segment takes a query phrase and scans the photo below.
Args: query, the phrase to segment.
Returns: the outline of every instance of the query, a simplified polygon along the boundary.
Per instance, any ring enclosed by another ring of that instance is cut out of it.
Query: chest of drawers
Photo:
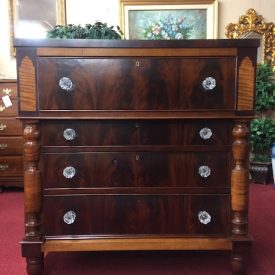
[[[22,242],[22,253],[27,259],[28,274],[41,274],[44,252],[115,250],[219,250],[232,251],[232,274],[244,273],[244,251],[250,240],[248,232],[248,176],[247,161],[249,152],[248,139],[248,124],[254,113],[254,81],[258,40],[139,41],[16,40],[20,98],[19,109],[20,117],[24,124],[25,198],[25,236]]]
[[[22,125],[20,121],[16,118],[18,115],[17,84],[17,80],[10,80],[6,79],[4,80],[0,80],[0,186],[14,186],[23,187],[23,148]]]

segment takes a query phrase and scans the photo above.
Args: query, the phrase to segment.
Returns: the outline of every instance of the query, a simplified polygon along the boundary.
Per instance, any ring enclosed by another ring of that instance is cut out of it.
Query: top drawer
[[[200,109],[221,110],[233,110],[235,106],[235,57],[205,58],[150,58],[139,57],[123,58],[58,58],[40,57],[37,61],[39,104],[39,110],[196,110]]]

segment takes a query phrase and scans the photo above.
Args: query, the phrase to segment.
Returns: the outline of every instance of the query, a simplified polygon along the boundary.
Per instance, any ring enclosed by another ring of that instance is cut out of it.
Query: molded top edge
[[[163,48],[167,47],[174,48],[192,48],[196,47],[198,48],[202,47],[217,48],[217,47],[230,48],[242,47],[251,48],[259,47],[260,43],[260,39],[207,39],[185,40],[129,40],[121,40],[87,39],[18,39],[14,39],[14,47],[61,47],[84,48],[91,48],[95,47],[110,48],[124,48],[128,47],[133,48]]]

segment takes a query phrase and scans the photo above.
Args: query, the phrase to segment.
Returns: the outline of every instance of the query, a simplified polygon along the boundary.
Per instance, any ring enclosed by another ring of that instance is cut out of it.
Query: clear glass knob
[[[66,91],[72,91],[73,87],[73,83],[71,79],[67,77],[63,77],[59,80],[59,84],[60,88]]]
[[[198,172],[201,177],[206,178],[210,176],[211,172],[211,170],[209,166],[203,165],[204,166],[200,166],[198,169]]]
[[[202,128],[199,133],[200,137],[205,140],[210,139],[212,135],[212,133],[211,129],[210,129],[206,127],[204,128]]]
[[[64,138],[69,141],[72,140],[74,140],[76,137],[76,133],[74,129],[68,128],[64,130],[63,135]]]
[[[71,224],[75,222],[76,217],[76,213],[73,211],[69,211],[65,213],[63,217],[63,221],[67,224]]]
[[[211,216],[208,212],[204,211],[200,211],[198,214],[198,218],[201,223],[205,225],[211,222]]]
[[[206,77],[202,83],[203,88],[206,90],[213,90],[216,86],[216,80],[212,77]]]
[[[74,177],[76,173],[76,171],[74,167],[70,166],[69,166],[63,169],[63,176],[66,178],[70,179]]]

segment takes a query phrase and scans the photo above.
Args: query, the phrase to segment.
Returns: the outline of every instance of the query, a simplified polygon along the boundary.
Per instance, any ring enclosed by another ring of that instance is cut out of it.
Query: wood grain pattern
[[[226,110],[233,110],[235,106],[235,59],[230,57],[216,58],[131,58],[119,58],[71,59],[65,58],[38,58],[38,79],[39,101],[40,110],[100,110],[104,111],[119,110],[198,110],[204,109],[213,110],[221,109]],[[71,92],[65,91],[60,88],[59,81],[64,77],[70,78],[73,84]],[[216,80],[216,85],[213,89],[208,91],[203,88],[202,83],[209,75]]]
[[[33,63],[31,59],[27,56],[25,56],[21,62],[19,68],[20,90],[20,111],[24,112],[25,111],[36,111],[37,106],[36,105],[36,85],[35,72],[35,68]]]
[[[39,133],[36,122],[32,121],[32,122],[26,124],[24,129],[23,136],[25,140],[24,147],[24,159],[25,163],[24,182],[24,191],[25,213],[25,237],[28,237],[31,242],[33,237],[37,237],[41,236],[41,228],[40,215],[42,203],[41,198],[42,193],[41,189],[40,172],[38,167],[39,153],[39,147],[38,143]]]
[[[246,123],[242,122],[237,122],[233,130],[233,143],[232,147],[233,153],[233,159],[235,163],[233,170],[232,169],[231,182],[232,186],[231,191],[232,209],[233,213],[232,220],[232,233],[235,235],[247,235],[248,231],[248,202],[249,182],[249,178],[248,165],[247,160],[249,152],[249,146],[248,141],[249,131]]]
[[[180,57],[203,56],[236,56],[237,50],[236,48],[231,48],[227,49],[221,48],[207,48],[209,49],[201,48],[197,48],[189,49],[183,48],[179,49],[175,48],[156,49],[137,48],[133,49],[128,48],[128,49],[102,48],[50,48],[37,48],[37,56],[69,56],[90,57],[88,56],[97,57],[113,57],[117,56],[126,57],[134,57],[138,56],[143,57],[147,56],[150,57],[159,57],[164,56],[171,57],[182,56]]]
[[[122,250],[120,251],[129,250],[231,250],[232,244],[229,239],[219,238],[166,238],[168,237],[158,238],[154,237],[148,238],[137,238],[134,237],[130,238],[97,239],[79,240],[46,240],[42,248],[44,252],[51,252],[74,251],[109,251]]]
[[[24,138],[17,136],[19,137],[15,136],[16,137],[0,137],[0,156],[6,155],[21,155],[22,157],[23,139]]]
[[[132,187],[196,187],[203,189],[214,187],[229,187],[229,182],[230,156],[228,152],[199,152],[195,153],[185,152],[146,152],[138,151],[136,152],[104,152],[49,154],[43,154],[43,168],[44,188],[85,188]],[[67,166],[72,166],[76,171],[76,175],[72,178],[68,179],[63,176],[63,171]],[[208,166],[211,170],[210,176],[206,178],[200,176],[198,172],[199,167],[204,165]],[[219,163],[223,163],[222,167]],[[108,193],[108,188],[105,192]],[[52,167],[55,167],[53,171]]]
[[[135,120],[73,120],[45,121],[41,122],[41,140],[44,146],[84,146],[117,146],[149,146],[151,145],[158,146],[200,145],[210,145],[214,146],[225,145],[231,145],[230,141],[231,125],[228,120],[224,120],[218,121],[209,119],[197,121],[191,120],[149,120],[145,121],[139,119]],[[76,138],[69,141],[64,138],[63,133],[67,129],[73,129],[76,133]],[[200,135],[200,131],[205,128],[211,129],[212,135],[209,139],[202,139]]]
[[[15,119],[10,117],[6,117],[4,118],[0,118],[0,135],[1,137],[12,136],[18,136],[22,134],[22,124],[19,120],[15,120]]]
[[[252,110],[253,110],[254,104],[254,85],[255,73],[255,69],[251,60],[249,57],[245,57],[241,62],[239,69],[238,90],[237,110],[241,111]]]
[[[71,239],[75,236],[111,236],[136,235],[156,234],[165,235],[170,234],[177,235],[186,235],[193,236],[197,234],[207,236],[228,236],[229,232],[229,195],[139,195],[110,195],[96,195],[48,196],[44,197],[44,206],[43,210],[44,222],[44,232],[47,237],[63,236]],[[197,217],[200,211],[207,211],[211,216],[211,221],[207,224],[202,224]],[[63,217],[69,211],[74,211],[76,215],[75,221],[69,225],[64,222]]]

